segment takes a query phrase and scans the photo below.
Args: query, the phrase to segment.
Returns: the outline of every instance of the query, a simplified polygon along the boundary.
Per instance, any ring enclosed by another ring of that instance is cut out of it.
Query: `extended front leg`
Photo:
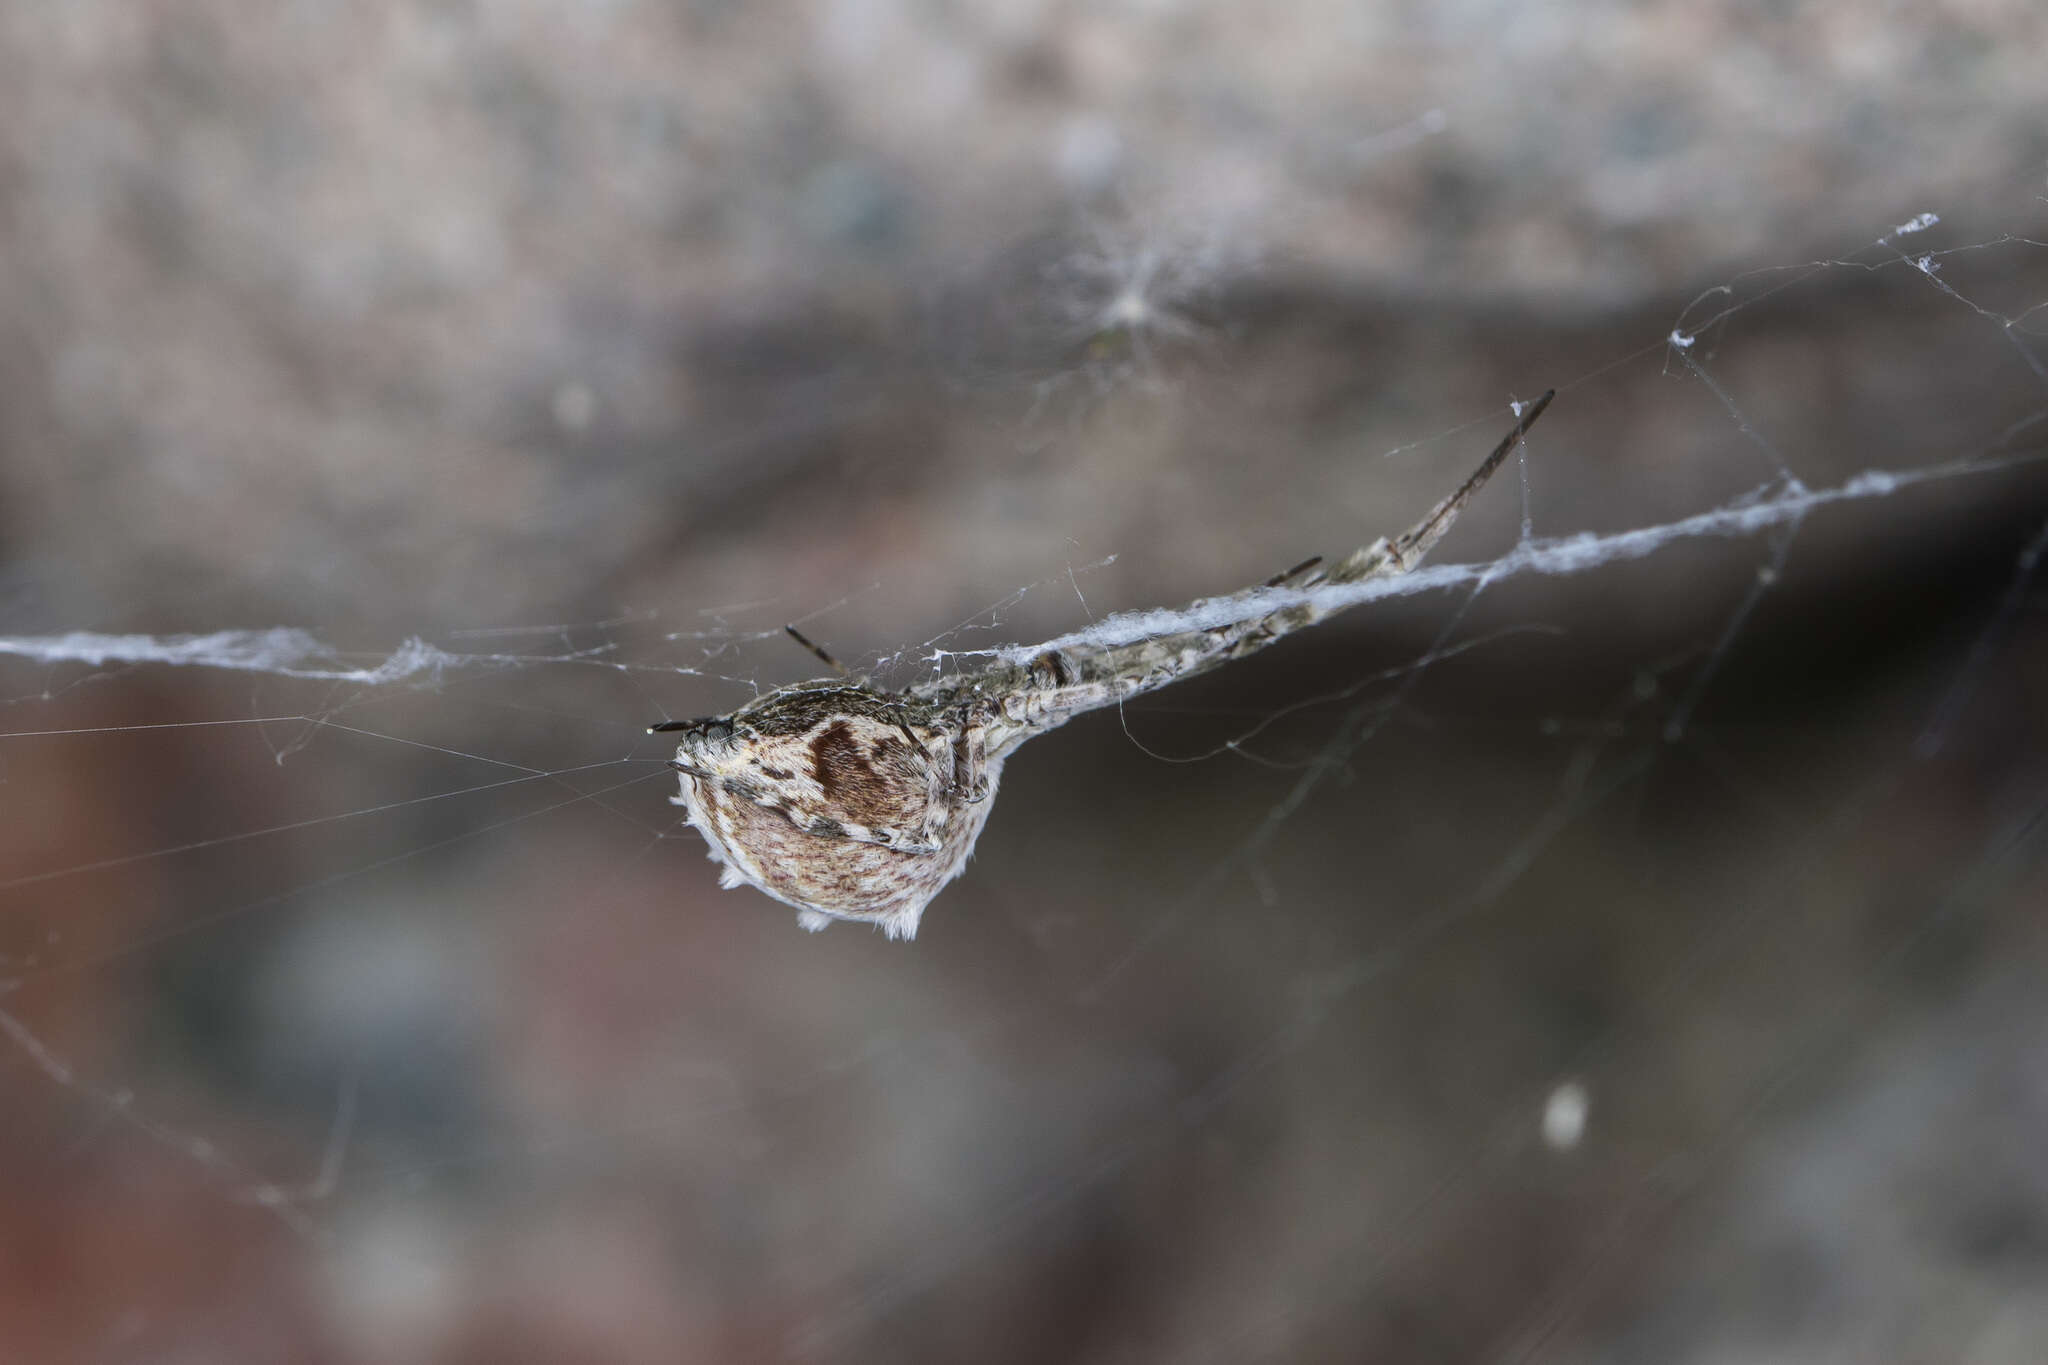
[[[987,771],[986,734],[995,709],[986,701],[977,701],[968,707],[952,743],[953,771],[946,791],[950,798],[969,804],[977,804],[989,798],[990,786]]]

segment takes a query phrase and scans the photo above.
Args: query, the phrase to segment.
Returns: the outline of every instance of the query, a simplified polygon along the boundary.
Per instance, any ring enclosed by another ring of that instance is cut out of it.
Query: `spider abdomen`
[[[1001,763],[993,762],[985,769],[986,795],[976,802],[954,804],[942,824],[936,847],[924,852],[853,837],[837,827],[802,829],[791,814],[728,789],[716,779],[684,775],[679,801],[710,845],[712,858],[725,864],[724,885],[748,884],[799,910],[805,928],[821,929],[833,918],[876,924],[891,938],[912,938],[926,904],[964,869],[988,816]]]

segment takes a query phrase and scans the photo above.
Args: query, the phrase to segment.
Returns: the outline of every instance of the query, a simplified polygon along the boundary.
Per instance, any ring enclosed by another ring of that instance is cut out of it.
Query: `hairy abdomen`
[[[854,839],[804,832],[780,814],[716,788],[714,783],[686,778],[684,795],[691,821],[741,879],[787,904],[830,917],[880,924],[892,937],[911,937],[926,904],[964,869],[992,806],[1001,763],[986,768],[989,786],[985,799],[958,807],[944,831],[938,851],[926,854],[909,853]]]

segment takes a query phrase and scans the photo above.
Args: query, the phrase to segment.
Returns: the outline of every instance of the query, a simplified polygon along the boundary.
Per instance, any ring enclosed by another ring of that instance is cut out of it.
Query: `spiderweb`
[[[1123,203],[961,271],[909,326],[933,355],[785,321],[683,346],[725,419],[678,460],[622,418],[643,375],[542,385],[530,432],[451,474],[446,551],[394,506],[392,542],[354,558],[305,531],[362,511],[290,512],[243,572],[118,537],[14,561],[0,605],[0,1163],[8,1356],[60,1358],[2023,1360],[2048,1330],[2048,1115],[2041,607],[2048,538],[2048,239],[2033,203],[1887,215],[1851,241],[1587,320],[1547,307],[1385,304],[1253,251],[1230,229],[1165,228]],[[815,938],[752,890],[728,892],[675,812],[655,720],[716,712],[815,670],[782,634],[792,620],[862,672],[901,682],[1066,640],[1124,641],[1294,599],[1183,603],[1400,529],[1459,479],[1512,421],[1510,403],[1556,386],[1556,405],[1428,564],[1408,576],[1310,591],[1354,611],[1260,657],[1033,741],[1012,763],[975,863],[903,946],[843,925]],[[889,229],[875,186],[835,164],[796,196],[843,250]],[[1319,166],[1404,155],[1455,123],[1437,110],[1304,157]],[[134,497],[85,457],[41,476],[63,505]],[[1062,134],[1062,173],[1087,179],[1120,152],[1092,125]],[[389,456],[337,437],[350,478],[407,491]],[[534,444],[584,450],[571,474],[514,456]],[[556,533],[468,546],[530,513]]]
[[[2019,1157],[2041,1073],[2021,1031],[2036,1024],[2044,792],[2024,669],[2037,632],[2045,384],[2037,323],[2048,247],[2016,234],[1942,243],[1928,214],[1863,249],[1717,287],[1629,356],[1570,375],[1511,483],[1420,572],[1321,592],[1364,609],[1296,649],[1037,742],[1018,765],[977,864],[909,950],[843,928],[814,942],[753,893],[720,894],[695,838],[666,811],[662,746],[636,732],[679,709],[711,710],[803,672],[772,605],[439,634],[356,652],[299,629],[9,634],[4,994],[16,1257],[86,1257],[153,1236],[238,1270],[235,1294],[182,1291],[146,1265],[94,1289],[136,1338],[246,1341],[333,1313],[356,1350],[412,1349],[529,1293],[644,1323],[652,1336],[799,1354],[873,1349],[933,1314],[981,1333],[1013,1278],[1059,1297],[1085,1269],[1134,1297],[1099,1321],[1157,1335],[1172,1356],[1290,1354],[1358,1340],[1460,1358],[1617,1358],[1760,1332],[1794,1343],[1889,1320],[1864,1294],[1965,1295],[1996,1332],[2023,1299],[2002,1276],[2033,1253],[2040,1171]],[[1969,324],[1947,340],[2000,382],[1929,444],[1779,437],[1786,404],[1749,359],[1773,312],[1846,288],[1925,290]],[[1062,570],[915,649],[872,650],[864,664],[903,677],[1004,651],[1019,626],[1107,600],[1106,563]],[[1670,510],[1635,489],[1660,452],[1601,441],[1603,414],[1651,392],[1717,454]],[[1441,485],[1505,420],[1495,413],[1389,452]],[[1063,638],[1109,641],[1213,623],[1221,605],[1103,615]],[[691,1276],[681,1306],[649,1281],[653,1265]],[[63,1210],[98,1191],[109,1203],[93,1224]]]

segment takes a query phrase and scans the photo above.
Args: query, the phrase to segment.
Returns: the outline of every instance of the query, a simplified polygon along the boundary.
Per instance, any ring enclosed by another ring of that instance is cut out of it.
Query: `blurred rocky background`
[[[367,668],[415,635],[474,660],[434,680],[375,687],[214,670],[0,663],[0,1356],[25,1361],[1184,1360],[2034,1362],[2048,1333],[2048,1039],[2041,592],[2022,555],[2048,517],[2040,450],[2048,341],[2048,17],[2037,3],[1590,4],[430,3],[18,2],[0,12],[0,636],[303,627]],[[1385,603],[1246,665],[1037,742],[1013,763],[978,860],[907,946],[841,927],[813,939],[753,892],[726,892],[668,808],[649,720],[721,710],[809,671],[784,622],[885,673],[1247,583],[1410,522],[1506,430],[1509,402],[1559,385],[1519,488],[1505,475],[1442,549],[1449,559],[1498,557],[1518,535],[1661,526],[1791,474],[1815,488],[1991,454],[2020,464],[1814,513],[1786,537],[1684,542],[1624,567]]]

